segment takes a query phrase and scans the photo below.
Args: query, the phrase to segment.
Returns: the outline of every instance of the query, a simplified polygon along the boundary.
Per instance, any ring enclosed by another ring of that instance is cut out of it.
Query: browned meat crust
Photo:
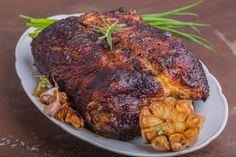
[[[185,48],[180,40],[169,33],[152,27],[142,21],[141,17],[136,15],[134,11],[126,11],[121,8],[116,10],[104,13],[92,12],[79,17],[70,17],[59,21],[43,30],[36,39],[32,40],[32,49],[35,65],[38,69],[40,73],[47,74],[54,78],[58,83],[61,89],[66,92],[76,109],[80,111],[85,120],[87,127],[100,135],[107,137],[125,140],[131,139],[139,133],[138,116],[141,107],[150,103],[158,98],[168,96],[198,100],[207,98],[209,91],[208,83],[200,62],[192,53],[189,49]],[[98,25],[103,26],[101,16],[113,20],[117,20],[121,23],[125,23],[129,29],[121,32],[113,33],[113,49],[110,51],[107,42],[97,43],[97,38],[101,35],[91,29],[93,25]]]

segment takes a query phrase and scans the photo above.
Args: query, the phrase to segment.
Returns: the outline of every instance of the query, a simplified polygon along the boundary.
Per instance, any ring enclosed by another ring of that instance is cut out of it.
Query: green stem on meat
[[[198,28],[196,27],[207,27],[211,25],[198,23],[189,22],[185,22],[168,18],[164,18],[167,16],[198,16],[198,14],[189,12],[184,12],[191,9],[199,5],[204,2],[204,0],[200,0],[190,5],[189,5],[162,13],[149,14],[143,15],[141,16],[144,22],[159,29],[167,31],[177,36],[188,40],[205,48],[210,52],[215,52],[215,50],[211,43],[205,39],[197,35],[185,33],[175,29],[187,27],[192,29],[198,33],[200,32]],[[48,26],[54,23],[59,20],[49,19],[40,18],[38,19],[27,16],[21,15],[19,16],[30,21],[29,22],[25,24],[29,27],[32,27],[36,29],[30,33],[29,32],[29,37],[36,38],[40,32]],[[106,41],[112,50],[112,33],[111,24],[105,29],[97,26],[93,26],[94,31],[95,31],[100,33],[104,35],[98,39],[99,41],[104,39],[108,40]],[[119,24],[118,27],[120,27]],[[116,27],[117,23],[115,26]]]

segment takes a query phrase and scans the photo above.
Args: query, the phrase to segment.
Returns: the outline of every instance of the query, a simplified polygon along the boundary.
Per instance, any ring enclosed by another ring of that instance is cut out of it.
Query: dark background
[[[68,134],[44,117],[33,105],[24,92],[15,71],[15,53],[14,51],[17,41],[26,28],[23,20],[18,18],[18,14],[23,14],[38,17],[46,17],[59,14],[66,14],[82,12],[88,12],[92,10],[101,11],[110,10],[122,6],[132,9],[136,9],[139,14],[159,12],[175,8],[193,2],[192,0],[139,0],[124,0],[120,1],[110,0],[91,1],[81,0],[16,0],[0,0],[0,96],[0,157],[6,157],[10,156],[24,157],[33,156],[38,157],[47,156],[51,157],[94,156],[122,156],[117,154],[98,148],[82,141]],[[206,52],[206,50],[198,46],[193,45],[187,42],[188,46],[193,49],[195,54],[206,64],[212,74],[218,79],[221,84],[228,101],[230,110],[229,119],[226,128],[220,136],[206,147],[196,152],[186,155],[196,157],[211,157],[232,156],[236,154],[236,89],[236,8],[236,0],[208,0],[204,4],[193,10],[200,15],[200,18],[190,17],[183,17],[182,20],[190,20],[195,22],[208,23],[211,27],[201,29],[202,36],[206,38],[214,44],[218,54],[213,54]]]

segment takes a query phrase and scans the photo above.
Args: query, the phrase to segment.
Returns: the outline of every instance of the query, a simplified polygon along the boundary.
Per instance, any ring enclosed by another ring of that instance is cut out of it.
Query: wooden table
[[[82,12],[88,12],[92,10],[102,11],[109,10],[123,6],[128,8],[135,9],[141,14],[159,12],[193,2],[192,0],[168,0],[164,1],[160,0],[122,0],[118,1],[112,0],[89,1],[75,0],[52,0],[48,1],[44,0],[0,0],[1,11],[0,18],[1,23],[0,26],[0,93],[0,156],[3,157],[15,156],[20,157],[26,157],[33,156],[37,157],[48,156],[58,157],[89,156],[122,156],[117,154],[98,148],[82,141],[68,134],[44,117],[33,105],[24,92],[15,71],[15,54],[14,50],[18,39],[26,28],[23,20],[18,18],[18,14],[24,14],[36,17],[45,17],[60,14],[66,14]],[[187,156],[205,157],[232,156],[236,154],[236,82],[236,44],[236,0],[209,0],[194,11],[200,14],[200,18],[188,17],[181,18],[184,20],[192,20],[196,22],[209,23],[212,27],[201,29],[201,35],[210,40],[216,46],[217,54],[210,54],[200,47],[187,43],[188,46],[193,49],[195,53],[208,67],[211,73],[213,73],[220,82],[223,88],[224,93],[228,99],[230,111],[229,120],[224,132],[215,140],[206,147],[196,152],[186,155]]]

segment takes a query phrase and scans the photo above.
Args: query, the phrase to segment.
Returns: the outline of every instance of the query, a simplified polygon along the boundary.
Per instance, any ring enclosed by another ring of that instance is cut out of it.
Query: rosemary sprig
[[[203,27],[210,26],[207,24],[196,23],[190,22],[185,22],[168,18],[165,17],[168,16],[186,16],[184,15],[191,16],[198,16],[198,14],[189,12],[185,12],[199,5],[204,2],[204,0],[200,0],[195,3],[179,8],[165,12],[162,13],[150,14],[143,15],[141,16],[144,22],[149,24],[162,30],[164,30],[170,32],[175,35],[188,40],[205,48],[211,52],[215,52],[215,50],[211,43],[210,43],[205,39],[197,35],[185,33],[177,30],[175,29],[186,27],[190,28],[199,33],[200,32],[198,28],[196,27]],[[112,32],[121,31],[125,29],[125,24],[117,24],[117,22],[111,23],[111,21],[106,19],[102,19],[105,26],[104,28],[97,26],[93,26],[94,31],[98,32],[102,34],[102,36],[98,38],[99,42],[105,39],[112,50]],[[22,15],[20,15],[20,17],[31,21],[25,25],[36,28],[36,30],[28,34],[32,37],[33,38],[34,38],[38,36],[39,32],[43,30],[44,28],[59,20],[45,19],[41,18],[37,19],[30,17]]]
[[[105,26],[104,28],[103,28],[99,26],[93,25],[93,30],[97,32],[102,34],[103,35],[98,38],[98,42],[100,42],[105,39],[106,39],[108,44],[111,50],[112,48],[112,34],[113,32],[117,32],[121,31],[126,30],[125,26],[127,25],[123,24],[118,24],[118,21],[113,23],[108,19],[103,19],[105,18],[101,17],[102,21]]]

